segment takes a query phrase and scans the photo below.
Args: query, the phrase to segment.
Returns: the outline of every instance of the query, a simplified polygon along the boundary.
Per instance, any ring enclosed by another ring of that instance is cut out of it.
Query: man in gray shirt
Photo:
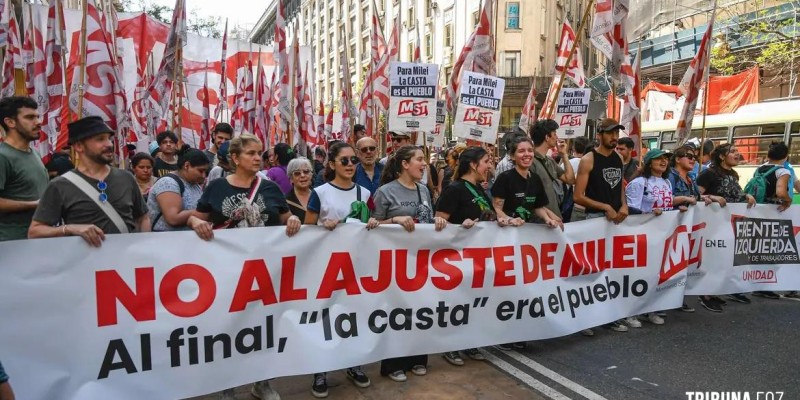
[[[37,102],[28,97],[14,96],[0,99],[0,124],[6,133],[5,141],[0,144],[0,241],[26,239],[28,229],[40,198],[44,192],[49,180],[48,173],[43,164],[40,155],[30,148],[30,142],[40,139],[41,123]]]

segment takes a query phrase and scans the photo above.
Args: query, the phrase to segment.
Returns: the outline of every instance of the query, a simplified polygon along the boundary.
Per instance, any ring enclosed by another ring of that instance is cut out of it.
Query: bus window
[[[790,145],[788,161],[793,165],[796,165],[800,164],[800,122],[793,122],[790,127],[790,132],[791,134],[789,147]]]
[[[735,127],[733,132],[734,140],[734,144],[741,155],[741,165],[759,165],[766,161],[766,154],[770,143],[774,141],[779,141],[783,140],[785,129],[785,124],[781,123],[772,124],[745,126]]]

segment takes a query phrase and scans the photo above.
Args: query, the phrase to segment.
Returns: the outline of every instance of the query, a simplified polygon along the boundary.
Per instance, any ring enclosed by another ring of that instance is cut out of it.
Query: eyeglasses
[[[693,154],[686,154],[682,155],[679,155],[678,158],[686,157],[687,158],[694,160],[698,159],[696,158],[698,157]]]
[[[108,187],[107,183],[103,181],[99,181],[96,186],[100,193],[98,197],[100,201],[104,203],[108,201],[108,196],[106,193],[106,191]]]
[[[292,175],[296,177],[298,177],[302,175],[310,175],[311,173],[311,171],[307,169],[303,169],[301,170],[296,170],[292,172]]]
[[[359,149],[362,153],[371,152],[372,152],[376,151],[377,147],[375,146],[368,146]]]
[[[357,164],[359,160],[358,159],[356,156],[352,156],[348,158],[346,157],[344,157],[339,160],[340,162],[343,166],[347,166],[352,163],[353,165]]]

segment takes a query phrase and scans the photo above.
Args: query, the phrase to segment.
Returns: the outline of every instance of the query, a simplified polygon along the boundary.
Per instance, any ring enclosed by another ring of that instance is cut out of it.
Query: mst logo
[[[571,115],[567,114],[562,116],[561,121],[559,125],[562,127],[568,126],[572,127],[576,127],[581,126],[582,115]]]
[[[702,259],[702,246],[703,242],[702,231],[706,226],[706,223],[701,223],[690,227],[686,225],[679,225],[674,232],[665,242],[661,269],[658,283],[661,284],[665,282],[681,271],[696,264],[699,269]]]
[[[492,112],[481,112],[479,108],[474,107],[466,109],[465,117],[464,118],[464,122],[474,122],[480,126],[488,126],[492,125]]]
[[[416,117],[419,116],[425,116],[429,115],[428,109],[428,105],[427,101],[422,101],[416,102],[412,100],[408,99],[406,100],[402,100],[399,104],[398,116],[409,115]]]

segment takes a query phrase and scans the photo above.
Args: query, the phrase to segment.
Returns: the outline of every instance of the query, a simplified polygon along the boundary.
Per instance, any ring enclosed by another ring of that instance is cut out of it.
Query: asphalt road
[[[800,302],[789,300],[770,300],[754,297],[751,305],[729,302],[723,313],[710,313],[700,307],[695,297],[688,297],[689,304],[698,310],[693,314],[669,310],[665,325],[657,326],[645,321],[643,327],[620,333],[598,328],[594,337],[577,335],[529,343],[526,350],[519,352],[504,352],[494,349],[486,350],[501,368],[510,366],[527,374],[529,378],[512,377],[519,382],[532,379],[547,386],[544,390],[535,390],[546,398],[561,399],[688,399],[686,392],[702,391],[749,392],[752,399],[780,399],[777,393],[772,398],[758,392],[783,392],[783,400],[800,398]]]

